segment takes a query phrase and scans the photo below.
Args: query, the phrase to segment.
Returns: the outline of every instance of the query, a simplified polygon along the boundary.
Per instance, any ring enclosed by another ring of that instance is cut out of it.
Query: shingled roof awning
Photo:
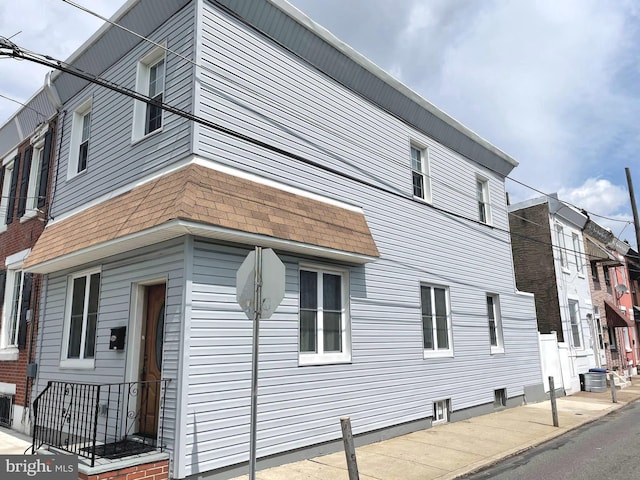
[[[634,326],[633,322],[626,317],[626,315],[611,302],[605,299],[605,311],[607,326],[612,327],[632,327]]]
[[[24,269],[38,273],[48,273],[77,266],[151,244],[188,234],[224,241],[275,248],[286,251],[360,264],[375,260],[380,255],[361,209],[283,190],[196,164],[189,165],[138,186],[125,193],[88,208],[76,214],[48,225],[25,261]]]
[[[585,252],[589,260],[594,261],[601,261],[605,260],[616,261],[615,257],[603,247],[598,244],[590,239],[586,237],[585,246]]]

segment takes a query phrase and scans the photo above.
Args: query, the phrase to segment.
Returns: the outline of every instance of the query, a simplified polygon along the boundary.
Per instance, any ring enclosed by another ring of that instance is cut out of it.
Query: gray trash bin
[[[585,382],[584,380],[585,387],[585,391],[596,392],[606,392],[607,388],[606,381],[606,374],[598,372],[589,372],[584,374]]]

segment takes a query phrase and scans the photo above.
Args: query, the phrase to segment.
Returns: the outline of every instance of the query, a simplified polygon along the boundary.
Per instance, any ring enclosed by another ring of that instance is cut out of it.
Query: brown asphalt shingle
[[[161,225],[172,220],[183,220],[308,244],[375,257],[379,254],[363,214],[260,184],[194,164],[161,177],[47,227],[26,260],[25,267],[33,266],[71,253]]]

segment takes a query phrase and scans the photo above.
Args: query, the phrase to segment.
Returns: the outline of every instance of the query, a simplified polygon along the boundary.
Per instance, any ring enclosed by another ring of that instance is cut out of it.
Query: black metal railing
[[[164,413],[167,387],[170,379],[165,380],[106,384],[95,384],[49,381],[46,387],[33,402],[34,418],[32,452],[43,446],[51,447],[89,459],[92,467],[97,457],[113,459],[164,449]]]

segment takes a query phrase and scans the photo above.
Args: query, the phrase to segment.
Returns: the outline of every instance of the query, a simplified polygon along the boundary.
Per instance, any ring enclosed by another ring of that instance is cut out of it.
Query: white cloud
[[[587,211],[595,222],[610,229],[619,239],[628,241],[635,246],[635,235],[632,216],[628,213],[630,201],[628,191],[623,187],[612,184],[608,179],[589,178],[581,185],[574,188],[563,188],[558,191],[559,198]]]
[[[608,216],[612,216],[618,213],[622,209],[627,207],[629,203],[629,195],[626,189],[620,186],[612,184],[608,179],[588,178],[582,185],[572,188],[563,188],[558,191],[559,198],[588,211]]]

